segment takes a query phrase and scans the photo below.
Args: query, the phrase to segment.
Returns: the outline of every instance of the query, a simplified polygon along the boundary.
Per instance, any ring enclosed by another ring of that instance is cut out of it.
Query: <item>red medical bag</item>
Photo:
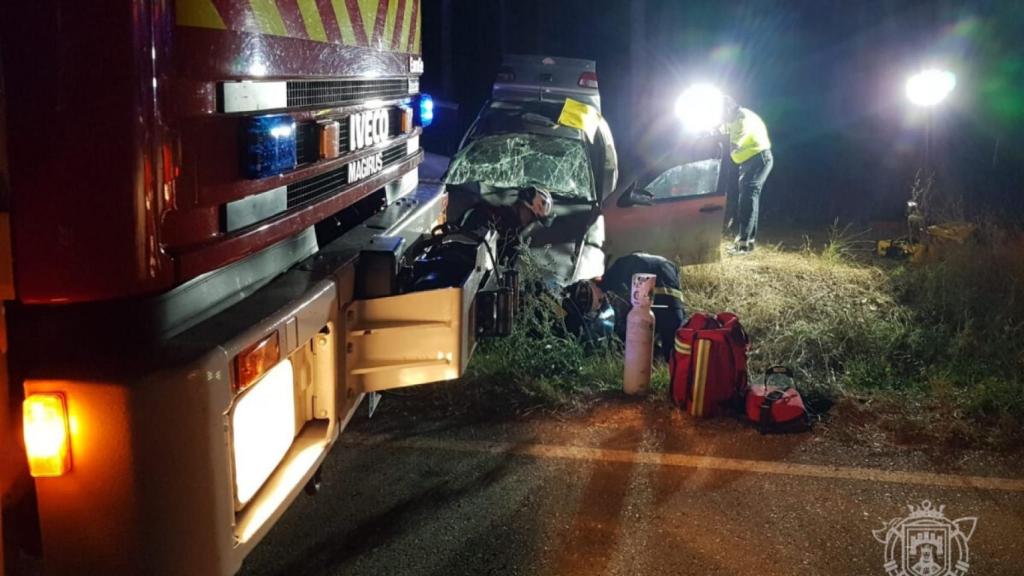
[[[746,414],[748,419],[757,426],[762,433],[775,432],[794,432],[806,430],[809,426],[808,412],[801,396],[792,384],[794,376],[789,367],[775,366],[767,370],[763,384],[751,386],[746,397]],[[780,385],[769,380],[779,380],[786,379],[787,383]]]
[[[729,313],[720,313],[716,317],[696,312],[676,333],[675,351],[670,361],[670,393],[672,400],[677,406],[684,407],[692,416],[709,417],[725,411],[731,403],[741,397],[747,386],[747,351],[749,347],[749,339],[736,315]]]

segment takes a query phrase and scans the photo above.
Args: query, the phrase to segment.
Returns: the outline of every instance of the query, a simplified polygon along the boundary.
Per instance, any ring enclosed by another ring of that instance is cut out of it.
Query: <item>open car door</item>
[[[717,142],[706,142],[679,150],[650,166],[639,179],[605,199],[602,208],[606,229],[605,251],[610,261],[632,252],[644,252],[660,255],[684,265],[702,264],[719,260],[726,203],[726,187],[722,178],[723,146]]]

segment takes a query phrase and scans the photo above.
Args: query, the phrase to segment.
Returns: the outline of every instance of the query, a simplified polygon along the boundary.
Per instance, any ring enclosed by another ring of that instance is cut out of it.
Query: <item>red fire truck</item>
[[[478,314],[493,320],[501,300],[488,291],[497,282],[487,238],[475,248],[478,259],[455,283],[412,292],[401,281],[402,264],[442,216],[444,197],[438,187],[418,183],[419,136],[429,110],[419,93],[421,0],[35,0],[3,3],[0,19],[0,294],[5,302],[0,346],[3,519],[7,570],[38,562],[51,574],[232,574],[303,488],[315,485],[320,464],[365,395],[387,389],[452,379],[462,374],[481,326]]]

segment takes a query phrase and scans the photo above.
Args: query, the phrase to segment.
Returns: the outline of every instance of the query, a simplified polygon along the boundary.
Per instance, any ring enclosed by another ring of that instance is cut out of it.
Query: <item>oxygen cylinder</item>
[[[632,280],[631,299],[632,307],[626,318],[626,332],[624,374],[624,393],[631,395],[639,395],[648,392],[651,380],[654,342],[654,332],[655,318],[652,310],[653,294],[656,283],[656,276],[652,274],[634,274]]]

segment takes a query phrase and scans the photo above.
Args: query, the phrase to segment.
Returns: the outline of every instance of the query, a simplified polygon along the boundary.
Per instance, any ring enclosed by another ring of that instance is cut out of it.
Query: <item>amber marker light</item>
[[[402,133],[409,133],[413,131],[414,114],[412,108],[406,107],[402,107],[401,128]]]
[[[68,419],[64,396],[59,393],[36,393],[28,396],[23,402],[23,431],[30,472],[33,477],[59,477],[69,472],[71,468],[71,455]]]
[[[235,369],[235,391],[242,391],[254,383],[265,373],[275,366],[280,360],[280,349],[278,333],[276,331],[237,355]]]

